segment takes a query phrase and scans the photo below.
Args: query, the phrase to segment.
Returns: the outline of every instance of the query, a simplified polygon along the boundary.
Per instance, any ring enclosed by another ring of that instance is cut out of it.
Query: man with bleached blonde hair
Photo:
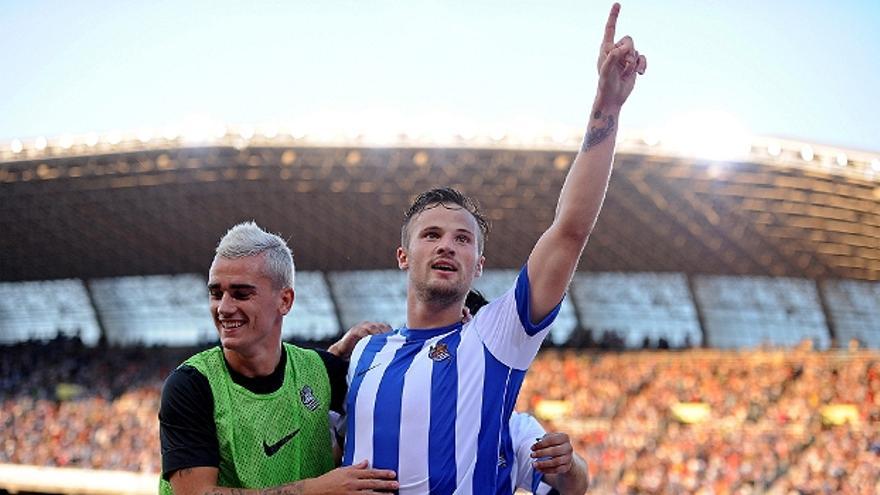
[[[396,489],[395,472],[367,468],[365,463],[335,469],[333,426],[342,415],[347,363],[326,352],[306,349],[281,342],[282,321],[294,305],[294,265],[290,249],[281,237],[266,232],[251,221],[233,226],[219,242],[209,273],[208,290],[211,313],[221,344],[193,356],[172,372],[163,388],[159,417],[162,452],[162,475],[160,493],[181,495],[226,494],[242,495],[263,493],[271,487],[273,494],[369,493],[373,490]]]

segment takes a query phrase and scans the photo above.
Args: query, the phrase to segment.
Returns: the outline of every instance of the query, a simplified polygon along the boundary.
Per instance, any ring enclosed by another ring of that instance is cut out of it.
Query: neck
[[[464,306],[464,300],[459,300],[453,303],[444,305],[438,304],[433,304],[429,301],[424,301],[417,298],[413,291],[409,291],[407,298],[407,327],[411,329],[427,329],[443,327],[456,323],[462,320],[462,310]]]
[[[224,355],[231,368],[246,377],[251,378],[271,375],[280,361],[282,349],[280,339],[279,339],[276,345],[270,348],[259,349],[251,353],[245,354],[234,350],[223,348]]]

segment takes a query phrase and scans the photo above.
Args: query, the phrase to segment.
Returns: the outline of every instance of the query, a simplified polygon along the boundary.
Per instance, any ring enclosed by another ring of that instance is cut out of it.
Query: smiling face
[[[212,316],[224,349],[246,356],[254,355],[261,351],[270,350],[280,345],[281,327],[283,316],[289,312],[293,302],[294,294],[292,288],[274,289],[271,280],[265,273],[265,254],[236,258],[215,257],[210,270],[208,286]]]
[[[409,290],[414,291],[419,300],[440,306],[446,306],[463,301],[475,278],[481,275],[484,260],[480,253],[478,238],[479,228],[473,215],[463,208],[453,205],[436,204],[429,207],[410,220],[407,246],[399,247],[397,253],[399,267],[408,271]]]

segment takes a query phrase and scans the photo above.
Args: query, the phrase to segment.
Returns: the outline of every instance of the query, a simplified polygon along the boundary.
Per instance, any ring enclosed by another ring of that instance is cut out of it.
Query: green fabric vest
[[[288,358],[283,385],[276,391],[269,394],[256,394],[233,382],[224,361],[222,348],[215,347],[195,355],[183,363],[193,367],[208,378],[214,401],[214,415],[220,452],[218,486],[241,488],[266,488],[318,476],[335,468],[328,415],[331,396],[328,374],[321,358],[315,351],[302,349],[284,342],[283,347]],[[170,484],[162,479],[160,483],[160,494],[172,494]]]

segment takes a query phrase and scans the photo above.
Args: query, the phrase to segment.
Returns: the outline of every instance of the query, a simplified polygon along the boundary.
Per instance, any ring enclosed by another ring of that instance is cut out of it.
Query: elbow
[[[583,247],[586,243],[593,229],[594,223],[574,222],[559,222],[557,226],[557,233],[560,239],[567,243]]]

